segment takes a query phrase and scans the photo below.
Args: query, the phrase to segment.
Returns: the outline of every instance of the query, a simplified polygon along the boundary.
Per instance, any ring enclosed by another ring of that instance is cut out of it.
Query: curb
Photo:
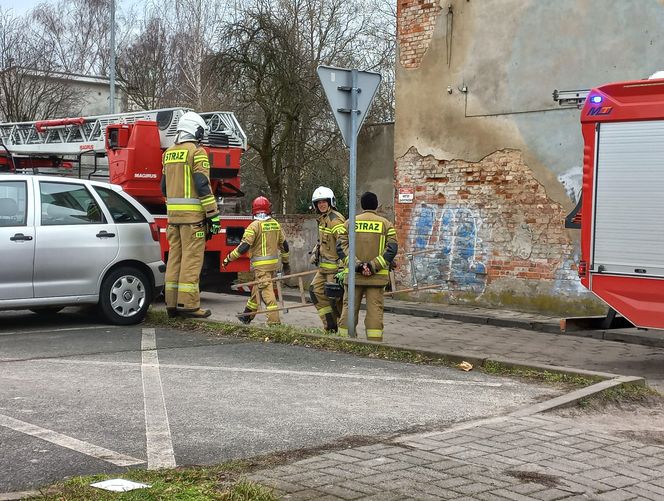
[[[9,501],[20,500],[32,497],[40,496],[42,493],[38,491],[19,491],[21,492],[0,493],[0,501]]]
[[[405,306],[396,304],[385,304],[383,311],[401,315],[408,315],[425,318],[439,318],[453,321],[498,327],[523,329],[538,332],[588,338],[633,344],[657,348],[664,348],[664,335],[654,335],[634,328],[632,332],[626,332],[622,329],[601,329],[593,330],[561,329],[561,319],[552,318],[550,322],[520,319],[503,318],[479,314],[459,312],[448,312],[421,307]],[[284,292],[284,299],[300,302],[300,296]],[[360,308],[365,311],[366,307],[363,303]]]

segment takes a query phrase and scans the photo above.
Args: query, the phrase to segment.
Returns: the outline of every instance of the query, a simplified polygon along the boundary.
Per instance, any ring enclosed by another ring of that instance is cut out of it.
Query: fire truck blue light
[[[596,95],[591,97],[591,102],[596,104],[601,103],[603,99],[602,96],[601,96]]]

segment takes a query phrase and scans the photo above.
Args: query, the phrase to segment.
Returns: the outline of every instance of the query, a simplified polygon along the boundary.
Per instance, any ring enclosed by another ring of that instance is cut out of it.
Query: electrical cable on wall
[[[453,25],[453,21],[454,15],[453,8],[452,4],[448,4],[448,11],[446,15],[446,52],[448,69],[450,67],[452,54],[452,47]]]

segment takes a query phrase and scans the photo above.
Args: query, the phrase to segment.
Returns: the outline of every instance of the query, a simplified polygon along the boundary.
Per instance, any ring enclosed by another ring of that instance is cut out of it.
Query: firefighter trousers
[[[276,271],[268,271],[255,269],[254,274],[254,281],[260,282],[252,286],[250,299],[247,302],[246,309],[252,311],[256,311],[260,308],[261,300],[265,304],[267,312],[267,324],[280,324],[280,317],[278,311],[270,311],[278,309],[278,305],[274,291],[274,284],[271,280],[276,277]]]
[[[203,262],[206,241],[203,222],[194,224],[168,224],[167,229],[167,236],[169,244],[169,251],[165,279],[165,298],[167,308],[175,308],[185,311],[195,311],[199,309],[200,305],[199,280]]]
[[[330,298],[325,295],[325,283],[336,283],[334,276],[336,272],[324,273],[319,270],[314,277],[309,288],[311,298],[323,323],[324,329],[330,331],[336,331],[338,327],[338,322],[339,316],[342,310],[342,304],[340,299],[336,301]]]
[[[355,286],[355,302],[354,306],[355,314],[355,327],[357,327],[361,301],[363,297],[366,297],[366,310],[365,327],[367,340],[372,341],[383,341],[384,286]],[[343,305],[343,310],[339,325],[339,335],[344,336],[348,336],[348,288],[346,284]]]

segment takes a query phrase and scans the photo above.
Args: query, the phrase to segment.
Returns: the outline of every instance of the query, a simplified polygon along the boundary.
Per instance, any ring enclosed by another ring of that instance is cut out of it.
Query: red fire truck
[[[164,109],[108,115],[12,123],[0,123],[0,171],[71,176],[108,181],[118,185],[144,205],[154,216],[161,231],[160,240],[164,261],[168,254],[166,227],[165,202],[161,193],[161,157],[164,150],[175,142],[177,121],[189,109],[181,108]],[[240,241],[245,228],[251,223],[251,217],[237,214],[238,198],[244,195],[240,188],[240,159],[247,146],[246,136],[233,113],[227,112],[199,113],[206,121],[210,129],[202,144],[209,154],[211,186],[220,206],[222,231],[207,242],[200,287],[207,290],[223,290],[237,277],[237,273],[250,270],[246,256],[233,262],[224,270],[221,266],[222,260]]]
[[[567,218],[573,227],[575,221],[581,230],[581,255],[578,270],[582,284],[608,304],[613,312],[617,312],[637,327],[664,329],[664,118],[664,78],[606,84],[591,90],[586,97],[581,116],[584,152],[582,197],[575,216]]]

